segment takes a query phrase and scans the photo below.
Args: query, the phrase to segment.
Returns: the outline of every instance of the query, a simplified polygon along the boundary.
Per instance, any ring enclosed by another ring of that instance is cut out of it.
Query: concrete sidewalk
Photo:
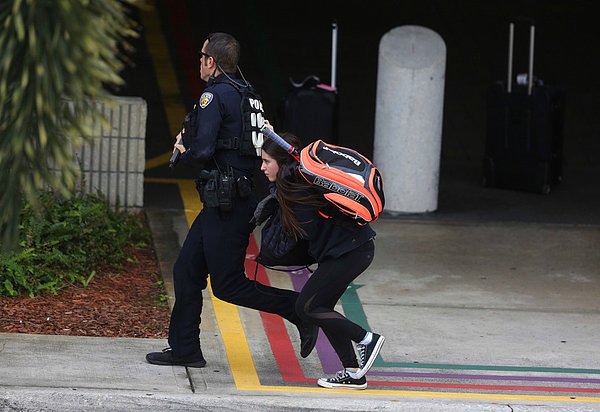
[[[591,411],[600,409],[600,356],[597,349],[600,333],[600,226],[493,223],[455,223],[383,219],[373,225],[377,233],[375,262],[345,294],[338,310],[387,337],[382,353],[368,377],[369,387],[366,391],[334,391],[316,387],[317,377],[334,373],[338,365],[322,335],[315,351],[306,360],[283,348],[291,347],[297,353],[298,339],[295,329],[264,314],[215,301],[206,290],[202,329],[202,346],[208,363],[206,368],[160,367],[145,363],[144,354],[167,346],[164,340],[101,338],[0,334],[0,410],[33,410],[64,411],[97,410],[245,410],[252,408],[263,411],[299,410],[498,411]],[[172,262],[188,228],[182,211],[150,209],[148,213],[163,273],[168,281]],[[298,288],[304,274],[268,272],[267,282],[280,287]]]

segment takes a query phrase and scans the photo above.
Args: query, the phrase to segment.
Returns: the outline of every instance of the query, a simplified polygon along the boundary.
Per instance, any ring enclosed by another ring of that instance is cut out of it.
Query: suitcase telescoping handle
[[[513,61],[514,43],[514,24],[512,21],[509,26],[509,39],[508,62],[507,90],[508,94],[512,92]],[[530,26],[530,31],[528,75],[527,77],[528,81],[528,95],[531,95],[532,91],[533,83],[533,73],[534,55],[535,33],[535,25],[532,23]]]
[[[332,48],[331,61],[332,59],[331,66],[331,87],[336,90],[336,82],[337,60],[337,39],[338,33],[337,35],[338,29],[337,23],[335,20],[332,24]]]

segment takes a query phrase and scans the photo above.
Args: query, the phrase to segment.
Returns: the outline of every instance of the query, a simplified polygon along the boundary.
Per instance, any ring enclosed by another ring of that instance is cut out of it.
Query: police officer
[[[179,164],[203,165],[198,187],[204,207],[191,226],[173,269],[173,276],[176,301],[170,318],[168,348],[147,354],[146,358],[149,363],[160,365],[181,365],[191,367],[203,367],[207,364],[202,353],[199,336],[202,305],[202,290],[206,288],[209,273],[214,295],[219,299],[238,305],[280,315],[297,326],[300,334],[302,358],[308,356],[316,342],[318,328],[301,320],[294,310],[298,292],[260,285],[260,290],[245,276],[244,263],[250,234],[255,225],[250,222],[257,203],[250,184],[260,151],[255,147],[261,144],[251,130],[251,113],[246,113],[249,104],[242,104],[252,90],[243,77],[238,78],[239,43],[233,36],[223,33],[213,33],[206,39],[200,52],[200,77],[208,84],[195,107],[191,121],[184,123],[184,130],[177,137],[175,148],[181,153]],[[254,98],[252,107],[261,109]],[[256,112],[252,120],[255,127]]]

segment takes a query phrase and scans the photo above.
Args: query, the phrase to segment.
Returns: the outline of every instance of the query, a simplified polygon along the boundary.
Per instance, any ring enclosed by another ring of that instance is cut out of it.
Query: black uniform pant
[[[300,293],[296,303],[296,310],[302,319],[319,326],[324,332],[345,368],[355,368],[359,366],[352,342],[360,342],[365,336],[367,331],[338,312],[334,310],[336,304],[352,281],[358,277],[372,262],[374,255],[374,242],[370,241],[336,259],[330,259],[319,263],[318,267],[308,280]]]
[[[204,208],[192,224],[173,269],[175,296],[176,300],[170,319],[168,342],[175,356],[185,356],[197,352],[200,347],[200,324],[202,308],[202,290],[206,288],[209,273],[213,294],[218,298],[233,304],[280,315],[295,324],[302,322],[294,311],[298,292],[261,285],[259,292],[253,282],[246,277],[244,266],[249,237],[254,225],[250,223],[256,204],[254,196],[244,199],[236,199],[236,204],[231,212],[221,213],[218,208]]]

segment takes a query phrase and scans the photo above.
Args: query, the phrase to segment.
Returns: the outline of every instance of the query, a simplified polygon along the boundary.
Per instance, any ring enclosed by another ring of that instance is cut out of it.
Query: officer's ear
[[[216,63],[215,59],[211,56],[208,56],[206,59],[207,65],[209,68],[213,68],[216,67]]]

